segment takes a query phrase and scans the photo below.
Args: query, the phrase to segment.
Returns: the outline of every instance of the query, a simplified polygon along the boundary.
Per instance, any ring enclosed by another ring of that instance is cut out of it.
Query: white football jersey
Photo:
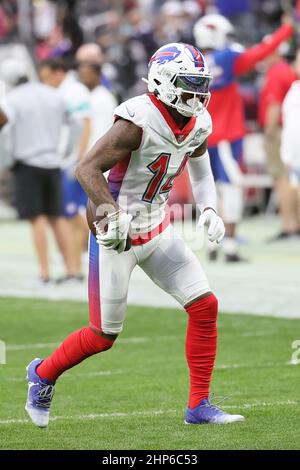
[[[206,110],[196,118],[192,117],[184,128],[180,129],[161,101],[151,94],[145,94],[128,100],[116,108],[115,113],[116,117],[120,117],[132,122],[143,130],[140,146],[121,162],[114,166],[109,172],[108,181],[109,188],[114,198],[122,209],[134,217],[131,225],[133,233],[146,233],[151,231],[165,220],[165,207],[176,176],[181,174],[189,157],[205,140],[211,132],[212,128],[210,115]]]

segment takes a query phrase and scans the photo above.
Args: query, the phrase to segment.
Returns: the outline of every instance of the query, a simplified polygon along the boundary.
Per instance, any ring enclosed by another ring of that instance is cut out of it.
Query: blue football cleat
[[[215,405],[211,404],[208,399],[203,399],[198,406],[192,409],[188,408],[186,413],[185,424],[227,424],[231,423],[244,421],[246,419],[241,415],[233,415],[225,412]]]
[[[50,407],[54,392],[54,384],[44,379],[40,379],[36,372],[36,368],[44,361],[40,358],[36,358],[27,366],[28,394],[25,409],[35,425],[42,428],[47,426],[49,422],[50,411]]]

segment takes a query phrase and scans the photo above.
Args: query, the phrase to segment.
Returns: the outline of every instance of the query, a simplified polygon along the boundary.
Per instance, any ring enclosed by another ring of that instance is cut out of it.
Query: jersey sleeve
[[[204,112],[197,117],[197,131],[199,131],[195,133],[195,139],[199,140],[199,148],[209,136],[212,132],[212,120],[210,114],[206,109]],[[198,135],[200,135],[200,139],[198,139]]]
[[[150,105],[145,99],[144,95],[138,96],[130,99],[124,102],[117,107],[114,112],[115,120],[121,118],[129,121],[135,124],[135,125],[144,129],[147,125],[148,117],[149,114],[148,110]]]

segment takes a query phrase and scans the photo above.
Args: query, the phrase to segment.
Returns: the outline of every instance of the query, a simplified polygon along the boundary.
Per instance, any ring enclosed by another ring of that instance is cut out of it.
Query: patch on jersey
[[[188,45],[186,45],[187,50],[188,49],[192,56],[194,60],[195,67],[202,69],[204,69],[205,68],[204,59],[200,51],[196,48],[192,46]]]
[[[180,55],[180,51],[177,47],[173,46],[171,47],[167,47],[159,51],[151,57],[150,61],[149,62],[149,68],[153,64],[151,63],[156,62],[160,65],[161,65],[174,60]]]

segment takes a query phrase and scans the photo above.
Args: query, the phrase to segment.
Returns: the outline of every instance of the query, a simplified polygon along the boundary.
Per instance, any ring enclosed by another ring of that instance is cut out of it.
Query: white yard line
[[[8,351],[18,351],[34,349],[39,349],[54,348],[58,347],[60,343],[55,342],[55,343],[50,342],[48,343],[44,343],[22,344],[7,344],[6,349]],[[122,338],[118,339],[118,343],[123,344],[137,344],[144,343],[149,341],[149,338],[143,337],[131,337],[127,338]]]
[[[48,342],[50,343],[43,343],[23,344],[7,344],[6,349],[8,351],[19,351],[35,349],[55,348],[59,346],[59,343],[54,343]]]
[[[69,379],[85,378],[102,377],[107,377],[122,374],[127,374],[131,371],[125,370],[115,370],[113,371],[99,371],[83,373],[66,372],[63,377]],[[219,365],[215,366],[214,370],[230,370],[244,368],[250,368],[254,367],[250,365],[243,365],[234,364],[230,365]],[[0,377],[2,382],[26,383],[25,371],[23,377]],[[259,366],[255,366],[256,368],[273,367],[279,367],[296,365],[289,362],[277,364],[274,363],[270,364],[266,364]],[[227,382],[223,382],[224,384]]]
[[[79,378],[84,377],[82,378],[97,377],[108,376],[120,374],[124,374],[127,372],[123,370],[115,370],[113,371],[100,371],[85,373],[79,373],[67,372],[64,374],[64,378],[73,378],[71,379]],[[25,374],[24,372],[24,377],[2,377],[1,379],[2,381],[11,382],[26,382]]]
[[[246,409],[257,408],[261,408],[275,406],[295,406],[299,405],[299,403],[295,401],[289,400],[285,401],[281,401],[267,402],[259,402],[250,404],[238,405],[235,406],[231,405],[224,405],[223,407],[222,403],[220,406],[225,409],[234,409],[241,408]]]
[[[93,420],[107,418],[116,418],[140,416],[142,417],[162,415],[172,414],[177,412],[177,410],[155,410],[151,411],[140,411],[128,413],[119,412],[111,413],[87,414],[71,416],[54,416],[50,418],[50,421],[67,420]],[[26,424],[31,421],[28,419],[9,419],[7,420],[0,420],[0,425],[11,424]]]
[[[54,416],[50,418],[50,421],[62,421],[93,420],[109,418],[130,418],[135,416],[139,416],[143,417],[176,414],[183,410],[176,410],[161,410],[143,411],[139,411],[128,413],[119,412],[111,413],[88,414],[69,416]],[[220,405],[225,409],[241,409],[262,408],[276,406],[297,406],[300,404],[298,402],[290,400],[285,401],[261,402],[231,406],[233,405]],[[0,425],[21,424],[29,424],[31,420],[27,419],[8,419],[6,420],[0,420]]]
[[[269,362],[271,363],[266,362],[266,363],[252,365],[250,364],[223,364],[215,365],[214,369],[218,370],[235,369],[249,368],[253,368],[254,367],[259,369],[263,368],[280,367],[294,365],[290,362]]]
[[[276,331],[265,331],[247,332],[247,331],[240,334],[241,337],[260,337],[271,336],[277,333]]]

